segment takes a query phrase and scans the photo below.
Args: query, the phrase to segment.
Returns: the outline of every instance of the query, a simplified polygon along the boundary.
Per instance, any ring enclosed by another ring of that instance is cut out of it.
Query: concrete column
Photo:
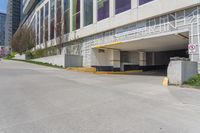
[[[146,66],[147,62],[146,64],[146,52],[139,52],[139,65],[142,66]]]
[[[80,0],[80,28],[84,27],[84,0]]]
[[[139,0],[131,0],[131,9],[133,9],[137,8],[139,4]]]
[[[97,0],[93,0],[93,23],[97,23]]]
[[[111,64],[112,64],[114,68],[120,68],[120,51],[118,50],[112,50],[111,53]]]
[[[197,38],[196,35],[194,34],[196,34],[194,30],[197,30],[198,28],[197,29],[195,28],[194,27],[195,24],[191,24],[191,29],[190,34],[191,34],[189,38],[189,43],[195,45],[196,47],[194,51],[196,52],[190,53],[190,57],[191,61],[199,62],[199,57],[200,59],[199,55],[200,57],[199,53],[200,49],[199,43],[200,43],[198,36]],[[198,25],[197,27],[199,27]],[[199,32],[198,30],[197,32]]]
[[[73,0],[70,0],[70,32],[74,31],[73,30]]]
[[[109,0],[109,5],[110,3],[109,7],[111,8],[109,8],[110,16],[111,17],[115,16],[115,0]]]

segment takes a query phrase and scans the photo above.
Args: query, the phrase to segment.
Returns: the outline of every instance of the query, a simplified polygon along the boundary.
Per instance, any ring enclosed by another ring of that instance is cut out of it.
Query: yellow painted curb
[[[85,67],[72,67],[65,69],[68,70],[80,72],[85,72],[97,74],[111,74],[116,75],[114,74],[119,75],[131,74],[136,73],[143,72],[143,70],[132,70],[123,72],[117,71],[118,72],[110,71],[97,71],[96,68],[92,67],[87,67],[89,68]]]
[[[169,84],[169,80],[166,76],[163,80],[163,86],[167,87]]]
[[[72,68],[67,68],[67,70],[70,70],[80,72],[84,72],[95,73],[96,72],[96,68],[90,67],[86,68],[88,67],[70,67]]]
[[[135,73],[144,72],[141,70],[130,70],[132,71],[119,72],[107,72],[103,71],[95,72],[95,74],[108,74],[115,75],[113,74],[120,75],[131,74]]]

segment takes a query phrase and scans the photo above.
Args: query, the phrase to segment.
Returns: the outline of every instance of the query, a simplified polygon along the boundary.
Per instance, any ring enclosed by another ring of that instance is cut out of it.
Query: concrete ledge
[[[14,55],[16,56],[12,59],[22,60],[26,60],[27,58],[25,54],[19,55],[21,54],[16,54],[18,55]]]

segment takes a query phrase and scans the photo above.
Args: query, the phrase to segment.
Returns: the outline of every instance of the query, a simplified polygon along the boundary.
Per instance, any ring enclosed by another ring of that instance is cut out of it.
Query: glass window
[[[43,20],[44,16],[43,18],[44,14],[44,10],[43,9],[45,8],[41,8],[40,15],[40,43],[43,43],[43,24],[44,20],[43,22],[44,18]]]
[[[48,14],[49,8],[49,4],[48,1],[45,5],[45,17],[49,17],[48,16],[49,12]]]
[[[139,0],[139,5],[142,5],[147,3],[151,1],[154,1],[152,0]]]
[[[57,37],[61,36],[61,0],[57,0],[57,5],[56,3],[57,8],[56,15],[57,13],[56,17],[57,16],[56,20],[57,19],[56,23],[57,21],[56,28],[56,35]]]
[[[54,20],[52,20],[50,26],[50,32],[51,30],[50,34],[50,38],[53,39],[54,39]]]
[[[80,0],[73,0],[73,30],[76,30],[80,28]]]
[[[117,14],[125,11],[131,9],[131,0],[115,0],[115,13]]]
[[[35,24],[36,24],[35,20],[36,22],[35,15],[31,23],[31,27],[34,33],[35,33]]]
[[[64,32],[65,34],[70,32],[70,0],[64,0]]]
[[[49,10],[49,4],[48,2],[45,6],[45,41],[48,41],[49,32],[48,31],[48,26],[49,22],[48,20],[49,16],[48,18]]]
[[[51,0],[50,3],[51,1],[50,5],[51,3],[50,8],[51,6],[51,17],[50,20],[51,18],[50,27],[50,39],[54,39],[54,21],[55,17],[54,19],[55,15],[55,0]]]
[[[84,0],[84,26],[85,26],[89,25],[93,23],[93,0]]]
[[[39,10],[37,13],[37,28],[36,32],[37,44],[39,44]]]
[[[109,17],[109,0],[98,0],[98,1],[97,5],[98,3],[97,7],[98,9],[97,8],[98,12],[98,21],[102,20]]]

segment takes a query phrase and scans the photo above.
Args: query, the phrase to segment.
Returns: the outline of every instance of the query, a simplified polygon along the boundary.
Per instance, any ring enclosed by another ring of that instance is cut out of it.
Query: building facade
[[[62,54],[73,55],[79,55],[83,57],[83,67],[95,67],[99,70],[118,70],[141,69],[149,69],[168,65],[170,57],[178,56],[181,57],[187,57],[196,62],[199,62],[200,56],[200,1],[198,0],[43,0],[35,9],[24,24],[30,25],[35,29],[37,43],[35,47],[37,49],[42,49],[62,44]]]
[[[12,37],[18,28],[20,23],[20,17],[21,7],[20,9],[21,4],[21,0],[8,0],[7,11],[6,23],[5,30],[5,44],[6,46],[10,45],[10,42]]]
[[[4,13],[0,13],[0,46],[4,46],[5,44],[5,28],[6,14]]]
[[[33,13],[35,9],[40,2],[42,2],[42,0],[21,0],[21,20],[22,22],[26,20],[26,18],[27,18],[31,15],[32,11]]]

